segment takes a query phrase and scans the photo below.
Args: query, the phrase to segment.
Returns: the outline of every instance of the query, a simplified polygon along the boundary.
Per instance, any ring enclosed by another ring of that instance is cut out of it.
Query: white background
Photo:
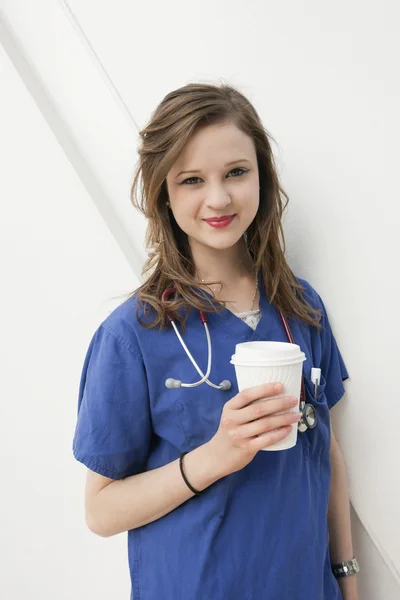
[[[85,528],[83,512],[84,468],[73,461],[71,447],[76,414],[78,383],[84,355],[92,332],[119,301],[118,296],[137,288],[144,255],[144,221],[129,205],[129,188],[136,158],[137,132],[166,93],[190,81],[224,81],[238,86],[250,99],[279,146],[274,146],[283,184],[291,199],[285,223],[289,261],[296,274],[309,280],[323,298],[350,375],[345,396],[332,413],[348,469],[356,553],[364,570],[359,576],[362,600],[397,600],[400,592],[400,526],[397,509],[400,503],[399,398],[393,379],[398,370],[399,225],[398,141],[400,133],[399,6],[396,1],[323,3],[311,0],[205,2],[195,6],[176,0],[137,5],[126,0],[102,1],[0,0],[3,16],[1,31],[0,159],[2,164],[0,230],[2,266],[2,391],[0,427],[3,473],[1,506],[1,588],[8,600],[43,599],[129,598],[129,586],[125,535],[102,540]]]

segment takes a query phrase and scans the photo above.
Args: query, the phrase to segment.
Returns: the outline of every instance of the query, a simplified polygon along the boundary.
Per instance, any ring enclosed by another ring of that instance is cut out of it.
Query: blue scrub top
[[[260,451],[246,467],[219,480],[166,515],[149,524],[128,532],[128,555],[132,585],[131,600],[290,600],[342,600],[340,589],[331,571],[327,514],[331,471],[330,458],[330,409],[344,394],[343,382],[348,374],[333,334],[322,299],[307,281],[297,278],[306,289],[305,297],[311,305],[322,310],[322,332],[295,318],[287,319],[295,341],[306,355],[303,367],[307,400],[317,406],[318,422],[316,428],[298,434],[296,446],[288,450],[270,452]],[[238,342],[257,340],[288,341],[279,313],[270,303],[261,284],[261,319],[255,331],[228,310],[208,314],[213,356],[210,380],[216,383],[228,378],[232,383],[231,391],[214,390],[205,384],[193,389],[167,389],[163,383],[169,376],[187,382],[198,381],[198,375],[171,328],[165,331],[142,328],[135,318],[136,300],[131,297],[111,312],[94,333],[84,362],[79,391],[78,418],[73,443],[74,457],[92,470],[109,478],[119,479],[162,466],[211,439],[217,431],[224,403],[238,392],[234,368],[230,361]],[[207,360],[206,336],[197,311],[192,310],[188,320],[184,339],[200,367],[205,371]],[[311,367],[321,367],[321,383],[317,400],[313,398]]]

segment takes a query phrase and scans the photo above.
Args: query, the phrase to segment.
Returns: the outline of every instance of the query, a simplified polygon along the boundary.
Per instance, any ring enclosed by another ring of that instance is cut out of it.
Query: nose
[[[231,198],[226,189],[221,185],[216,184],[209,187],[205,199],[205,203],[208,207],[213,209],[218,210],[222,209],[231,204]]]

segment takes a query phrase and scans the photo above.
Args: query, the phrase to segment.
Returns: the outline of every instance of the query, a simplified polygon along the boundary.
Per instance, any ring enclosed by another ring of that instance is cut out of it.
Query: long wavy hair
[[[167,94],[152,114],[149,122],[139,133],[141,140],[138,150],[139,158],[133,179],[130,196],[131,202],[147,219],[146,241],[148,257],[141,272],[146,281],[129,295],[137,298],[137,317],[141,325],[147,328],[156,327],[165,328],[168,324],[167,312],[184,327],[191,308],[206,312],[219,311],[227,306],[224,301],[216,299],[211,289],[209,294],[204,294],[204,285],[196,277],[196,270],[187,236],[179,227],[167,205],[168,199],[166,177],[173,164],[193,134],[200,128],[215,124],[232,123],[254,140],[259,173],[260,193],[258,210],[244,237],[255,271],[261,274],[269,301],[287,317],[297,317],[320,330],[320,311],[309,305],[304,298],[304,289],[291,270],[285,258],[285,242],[281,216],[290,200],[280,184],[270,142],[273,138],[264,127],[255,109],[242,93],[230,85],[222,84],[190,83]],[[161,302],[162,293],[173,284],[176,288],[177,294],[167,302]],[[139,314],[140,310],[146,316],[143,320]]]

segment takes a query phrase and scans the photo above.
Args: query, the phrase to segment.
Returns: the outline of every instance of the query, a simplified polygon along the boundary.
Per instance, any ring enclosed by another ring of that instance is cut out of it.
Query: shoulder
[[[108,334],[112,336],[134,354],[138,353],[140,346],[140,338],[148,331],[139,322],[138,318],[145,320],[143,308],[139,307],[136,295],[132,295],[112,310],[104,320],[99,324],[99,329],[105,330]]]
[[[322,309],[321,302],[321,298],[315,288],[311,285],[309,281],[299,277],[296,277],[297,281],[301,284],[304,290],[303,292],[305,300],[314,308]]]

